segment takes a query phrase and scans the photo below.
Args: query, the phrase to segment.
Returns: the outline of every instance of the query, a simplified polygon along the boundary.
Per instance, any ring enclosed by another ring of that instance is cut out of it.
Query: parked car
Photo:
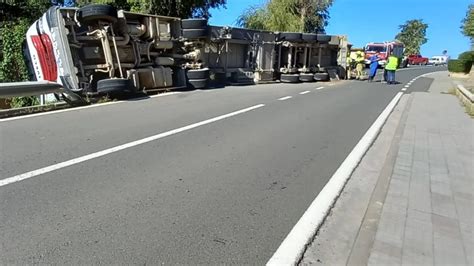
[[[447,63],[449,60],[449,56],[434,56],[430,58],[428,63],[431,65],[447,65]]]
[[[411,65],[427,65],[429,61],[429,59],[418,54],[408,55],[408,63]]]

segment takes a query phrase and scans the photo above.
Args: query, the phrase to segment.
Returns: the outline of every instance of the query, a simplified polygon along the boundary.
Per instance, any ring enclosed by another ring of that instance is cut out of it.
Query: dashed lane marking
[[[278,99],[278,100],[282,101],[287,100],[292,98],[292,96],[284,96],[286,97],[282,97]]]

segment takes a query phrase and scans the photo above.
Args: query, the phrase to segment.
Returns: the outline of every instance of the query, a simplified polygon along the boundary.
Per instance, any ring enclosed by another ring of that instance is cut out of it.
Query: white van
[[[434,56],[430,58],[428,63],[431,65],[446,65],[449,60],[449,56]]]

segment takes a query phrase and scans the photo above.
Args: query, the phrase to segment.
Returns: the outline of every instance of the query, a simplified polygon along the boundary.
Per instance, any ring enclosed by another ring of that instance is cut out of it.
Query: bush
[[[466,62],[471,62],[471,64],[474,60],[474,51],[468,51],[461,53],[458,57],[458,59]]]
[[[471,70],[472,66],[474,63],[474,51],[468,51],[461,53],[458,57],[459,60],[464,61],[466,68],[465,73],[469,73]]]
[[[28,71],[24,59],[22,47],[22,44],[25,38],[28,25],[25,20],[19,20],[6,23],[2,26],[1,31],[3,46],[3,59],[0,63],[0,82],[9,82],[24,81],[28,80]]]
[[[467,68],[468,70],[466,61],[457,59],[452,59],[448,61],[448,69],[450,72],[459,73],[468,73]]]
[[[22,45],[25,38],[28,27],[28,21],[24,19],[14,21],[6,22],[1,26],[2,44],[2,51],[3,57],[0,63],[0,82],[9,82],[28,81],[28,70],[24,60]],[[16,108],[37,105],[39,102],[37,96],[27,96],[23,97],[13,97],[10,102],[11,107]]]

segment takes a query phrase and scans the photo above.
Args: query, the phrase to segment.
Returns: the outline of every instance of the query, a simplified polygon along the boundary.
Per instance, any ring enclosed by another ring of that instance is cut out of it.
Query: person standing
[[[356,78],[357,80],[361,80],[363,75],[364,63],[364,57],[363,52],[359,51],[356,54]]]
[[[399,61],[398,57],[394,56],[395,55],[390,55],[388,58],[387,65],[386,63],[385,69],[387,72],[387,83],[390,84],[396,84],[395,79],[395,74],[396,70],[398,67]]]
[[[368,82],[372,82],[377,72],[378,67],[379,65],[378,61],[380,60],[378,51],[376,54],[375,54],[369,58],[370,62],[370,72],[368,80]]]

